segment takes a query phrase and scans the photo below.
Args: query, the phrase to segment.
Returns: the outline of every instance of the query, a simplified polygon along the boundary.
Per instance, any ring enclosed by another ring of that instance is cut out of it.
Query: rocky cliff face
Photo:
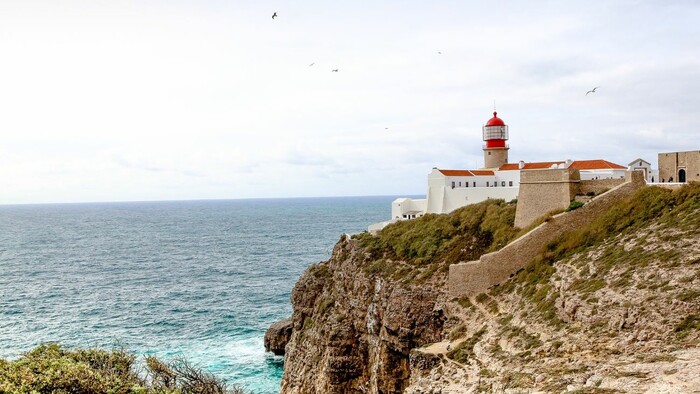
[[[391,282],[373,273],[370,262],[356,241],[344,236],[336,245],[331,260],[313,266],[304,273],[293,290],[292,301],[294,307],[292,335],[286,347],[285,368],[282,385],[282,393],[402,393],[408,384],[409,372],[408,355],[411,349],[440,340],[445,318],[443,307],[445,290],[444,282],[446,274],[437,275],[419,285],[412,283]]]
[[[674,193],[649,188],[629,201],[622,202],[588,228],[562,237],[548,246],[530,266],[513,276],[509,281],[473,298],[448,299],[446,292],[446,269],[456,255],[461,259],[472,259],[492,246],[486,233],[460,239],[428,219],[399,231],[395,227],[383,246],[398,251],[411,249],[404,243],[390,241],[411,233],[418,242],[426,235],[414,236],[422,228],[441,235],[442,258],[416,260],[396,258],[396,253],[380,253],[359,240],[341,237],[329,261],[312,266],[302,275],[293,292],[292,332],[286,348],[282,393],[559,393],[569,391],[584,393],[693,393],[700,385],[700,185]],[[504,231],[491,219],[503,217],[512,224],[512,215],[497,211],[488,221],[495,235]],[[441,216],[451,226],[463,228],[463,219]]]

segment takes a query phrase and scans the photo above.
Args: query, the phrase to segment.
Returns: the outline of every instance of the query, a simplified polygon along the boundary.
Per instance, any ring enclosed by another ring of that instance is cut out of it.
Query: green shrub
[[[687,316],[675,327],[674,331],[681,339],[686,337],[693,332],[700,331],[700,315],[692,314]]]
[[[243,390],[236,387],[230,389],[220,380],[183,360],[176,360],[168,364],[154,357],[146,357],[144,374],[140,374],[136,361],[136,356],[119,349],[109,351],[97,349],[75,350],[67,350],[56,344],[40,346],[13,361],[0,360],[0,393],[42,393],[149,394],[153,393],[172,394],[244,394]]]
[[[462,342],[453,349],[447,353],[447,357],[455,361],[463,364],[467,363],[470,358],[474,357],[474,353],[473,350],[476,343],[478,343],[486,332],[486,327],[484,326],[471,337]]]
[[[568,212],[579,208],[583,206],[584,204],[583,202],[575,201],[571,201],[570,205],[569,206],[566,210]]]

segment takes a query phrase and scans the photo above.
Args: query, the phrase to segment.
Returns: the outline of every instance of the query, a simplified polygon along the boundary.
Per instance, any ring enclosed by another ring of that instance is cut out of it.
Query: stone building
[[[700,151],[697,150],[693,151],[658,153],[658,159],[659,177],[662,182],[675,182],[684,183],[690,181],[700,181]]]

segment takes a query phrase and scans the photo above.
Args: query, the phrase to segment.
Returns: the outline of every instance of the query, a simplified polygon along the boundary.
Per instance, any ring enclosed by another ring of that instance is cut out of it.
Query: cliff
[[[700,385],[700,185],[691,185],[675,192],[649,187],[618,203],[583,229],[566,233],[547,245],[529,266],[504,283],[475,296],[450,299],[447,293],[446,274],[449,264],[473,260],[487,252],[496,250],[515,238],[519,230],[512,227],[514,212],[512,204],[491,201],[467,207],[448,215],[427,215],[421,219],[390,225],[376,236],[341,237],[330,260],[308,268],[293,290],[292,332],[286,348],[282,393],[405,393],[526,392],[557,393],[567,391],[598,393],[691,392]]]

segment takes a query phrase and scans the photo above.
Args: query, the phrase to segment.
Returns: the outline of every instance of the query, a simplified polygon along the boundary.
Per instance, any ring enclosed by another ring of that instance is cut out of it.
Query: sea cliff
[[[543,248],[532,263],[505,282],[473,297],[449,298],[446,283],[449,264],[473,260],[487,252],[496,250],[519,236],[519,229],[513,228],[514,205],[493,201],[466,207],[448,215],[434,215],[389,226],[377,235],[342,236],[328,261],[311,266],[298,281],[292,295],[293,312],[290,335],[286,346],[282,393],[363,393],[566,392],[691,392],[700,385],[700,185],[689,185],[675,192],[649,187],[614,205],[585,228],[566,233]]]

